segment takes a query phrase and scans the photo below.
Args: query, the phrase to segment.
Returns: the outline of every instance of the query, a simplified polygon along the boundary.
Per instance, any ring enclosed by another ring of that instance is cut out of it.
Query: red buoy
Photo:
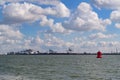
[[[98,51],[97,54],[97,58],[102,58],[102,52]]]

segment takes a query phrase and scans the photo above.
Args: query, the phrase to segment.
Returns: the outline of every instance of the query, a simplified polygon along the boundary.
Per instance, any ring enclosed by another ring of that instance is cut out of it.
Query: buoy
[[[95,58],[102,58],[102,52],[98,51],[97,53],[97,57]]]

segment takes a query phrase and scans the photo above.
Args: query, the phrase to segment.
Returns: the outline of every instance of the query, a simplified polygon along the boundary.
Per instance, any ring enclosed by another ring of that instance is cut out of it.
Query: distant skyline
[[[52,49],[58,52],[66,52],[67,48],[72,48],[74,53],[75,52],[96,52],[99,50],[103,52],[115,52],[116,50],[120,51],[120,0],[68,0],[0,0],[0,54],[2,54],[11,51],[19,51],[23,49],[31,49],[38,50],[42,52],[46,52],[50,49]]]

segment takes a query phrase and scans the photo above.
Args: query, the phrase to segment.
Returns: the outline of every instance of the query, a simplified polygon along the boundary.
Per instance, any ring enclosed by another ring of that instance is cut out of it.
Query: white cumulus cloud
[[[115,27],[120,29],[120,23],[117,23],[116,22]]]
[[[23,34],[18,30],[13,28],[13,27],[6,25],[0,25],[0,37],[6,37],[8,39],[14,39],[12,40],[17,39],[22,39],[23,38]]]
[[[15,48],[20,48],[21,45],[19,44],[21,44],[24,37],[24,35],[17,29],[11,26],[2,24],[1,26],[0,24],[0,53],[3,52],[7,52],[13,50],[17,49]]]
[[[61,1],[59,0],[1,0],[0,3],[0,5],[4,5],[6,3],[11,3],[24,2],[31,2],[29,3],[33,2],[35,3],[35,2],[42,5],[55,5],[59,3]]]
[[[114,10],[116,11],[112,11],[110,17],[111,20],[115,22],[120,22],[120,10]]]
[[[54,23],[54,20],[52,19],[48,19],[46,18],[48,17],[44,16],[41,21],[40,24],[42,26],[49,26],[51,28],[51,32],[63,33],[67,33],[72,32],[70,30],[66,30],[62,25],[62,23],[58,22],[59,23]]]
[[[47,16],[50,15],[58,17],[69,17],[70,13],[69,9],[62,3],[60,2],[56,5],[50,7],[44,8],[40,7],[42,6],[35,5],[31,3],[27,3],[26,2],[22,3],[13,3],[6,5],[4,5],[3,10],[3,15],[4,19],[3,22],[6,23],[11,23],[13,24],[18,23],[33,22],[39,20],[41,20],[43,16]]]
[[[112,38],[118,36],[115,34],[108,34],[99,33],[95,34],[92,34],[88,37],[93,40],[96,39],[105,39]]]
[[[92,0],[97,7],[100,8],[104,8],[112,10],[110,14],[110,17],[111,21],[115,23],[115,26],[118,27],[118,25],[119,24],[116,24],[120,22],[120,0]],[[116,26],[116,25],[117,25],[117,26]]]
[[[120,9],[120,0],[92,0],[95,5],[99,8],[103,8],[112,9]]]
[[[103,20],[99,19],[99,18],[96,12],[93,11],[92,8],[88,3],[83,2],[81,3],[80,3],[77,9],[69,19],[70,20],[66,21],[65,22],[63,25],[65,28],[77,31],[86,31],[95,30],[99,30],[104,31],[105,30],[105,26],[106,26],[111,23],[110,20],[106,19],[108,20]]]
[[[115,10],[111,12],[110,16],[111,22],[112,20],[115,24],[115,27],[118,28],[119,28],[120,24],[119,26],[120,20],[120,10]]]
[[[35,14],[33,14],[30,10],[33,8],[37,8],[42,9],[40,8],[39,7],[29,3],[22,3],[24,4],[16,3],[10,3],[12,4],[5,5],[3,8],[3,15],[5,22],[10,23],[15,23],[13,24],[18,23],[30,22],[38,20],[40,17],[39,15]]]

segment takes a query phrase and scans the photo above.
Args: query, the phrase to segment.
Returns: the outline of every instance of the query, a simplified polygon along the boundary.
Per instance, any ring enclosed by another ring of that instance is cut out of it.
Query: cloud
[[[54,24],[54,20],[52,19],[47,19],[47,17],[45,16],[43,17],[42,18],[40,22],[40,25],[43,26],[52,26]]]
[[[45,15],[52,15],[60,17],[69,17],[70,13],[69,9],[62,3],[61,2],[56,5],[50,7],[44,8],[43,8],[40,6],[35,5],[31,3],[27,3],[25,2],[23,3],[13,3],[6,5],[4,5],[3,11],[4,15],[5,13],[10,15],[10,13],[12,17],[13,16],[16,15],[17,17],[20,16],[28,17],[30,14],[31,16],[35,14],[42,15],[40,14]],[[9,12],[11,11],[12,13]],[[27,14],[29,15],[24,15]],[[14,13],[15,12],[17,13]]]
[[[28,3],[35,2],[33,3],[37,2],[35,3],[39,4],[43,5],[41,4],[46,5],[55,5],[59,3],[61,1],[59,0],[1,0],[0,5],[4,5],[6,3],[11,3],[24,2],[30,2]]]
[[[47,22],[42,22],[46,20],[44,20],[43,19],[48,16],[60,17],[61,18],[65,17],[69,17],[70,13],[69,9],[62,3],[60,2],[56,5],[54,5],[50,7],[43,8],[40,6],[35,5],[31,3],[27,3],[26,2],[22,3],[13,3],[6,5],[4,5],[3,9],[2,13],[3,11],[3,19],[1,23],[4,24],[2,23],[7,24],[21,24],[30,22],[31,24],[31,22],[40,21],[42,20],[41,24],[42,23],[43,24]],[[51,18],[50,22],[52,20]]]
[[[93,0],[93,1],[96,7],[97,6],[99,8],[104,8],[112,10],[110,14],[110,20],[113,22],[115,22],[115,26],[118,27],[118,23],[120,22],[120,0]]]
[[[81,3],[80,3],[78,7],[77,8],[77,9],[69,19],[68,21],[64,21],[66,22],[62,25],[67,29],[69,29],[77,31],[84,31],[97,30],[104,31],[105,29],[105,25],[106,27],[109,23],[110,25],[110,20],[106,19],[108,20],[103,20],[99,19],[99,18],[96,12],[93,11],[92,8],[88,3],[83,2]]]
[[[40,22],[40,25],[43,26],[48,26],[52,29],[51,30],[47,32],[49,32],[63,33],[70,33],[71,31],[70,30],[66,30],[62,25],[62,23],[58,22],[59,23],[55,23],[53,19],[47,19],[47,17],[45,15]]]
[[[115,10],[111,12],[110,16],[111,22],[112,20],[115,24],[115,27],[118,28],[119,28],[120,24],[119,26],[120,20],[120,10]]]
[[[47,48],[45,49],[50,49],[57,50],[59,52],[66,52],[66,48],[67,49],[72,46],[74,45],[74,44],[70,42],[66,42],[66,41],[62,39],[52,35],[53,34],[45,34],[44,37],[45,37],[44,40],[44,45],[43,46]]]
[[[0,25],[0,37],[4,37],[8,39],[22,39],[23,38],[23,34],[18,30],[13,28],[13,27],[6,25]]]
[[[114,10],[116,11],[112,11],[110,17],[110,19],[114,22],[120,22],[120,10]]]
[[[40,45],[44,43],[44,41],[38,36],[37,35],[35,39],[34,37],[31,42],[32,44],[37,45],[39,44]]]
[[[79,47],[84,48],[91,48],[92,46],[92,48],[97,46],[96,42],[92,41],[83,41],[82,43],[81,41],[81,46]]]
[[[107,26],[111,24],[112,23],[110,19],[106,19],[102,20],[102,18],[100,21],[103,26]]]
[[[57,23],[52,26],[51,27],[51,28],[53,32],[57,32],[64,33],[68,31],[66,30],[65,30],[61,23]]]
[[[3,10],[3,14],[4,20],[0,23],[13,24],[21,24],[31,22],[40,21],[40,25],[43,26],[48,26],[50,27],[52,31],[50,32],[56,32],[63,33],[68,31],[66,30],[65,30],[61,23],[54,23],[54,19],[47,19],[47,16],[52,15],[50,16],[63,17],[69,17],[70,13],[69,9],[62,3],[61,2],[57,3],[58,4],[51,7],[43,8],[39,6],[29,3],[23,2],[25,3],[13,3],[6,5],[4,5]]]
[[[107,41],[109,42],[103,41],[98,42],[98,45],[96,46],[101,47],[108,47],[109,50],[110,47],[114,47],[112,48],[117,47],[118,47],[120,43],[117,41]]]
[[[22,49],[31,49],[38,50],[42,51],[42,47],[44,44],[44,40],[42,39],[37,35],[38,36],[34,37],[24,39],[23,46],[24,44],[24,48]]]
[[[102,8],[113,9],[120,9],[120,0],[92,0],[96,7],[97,6],[98,8]]]
[[[23,49],[27,49],[25,48],[29,49],[30,48],[31,49],[38,50],[42,52],[45,52],[49,50],[50,49],[57,50],[55,51],[62,52],[66,52],[65,48],[66,50],[67,48],[72,46],[73,44],[69,42],[65,42],[65,41],[61,39],[56,37],[56,36],[51,35],[53,34],[44,34],[44,38],[39,37],[41,36],[32,37],[28,39],[25,39],[22,46],[24,45]]]
[[[56,14],[57,16],[64,17],[69,17],[70,13],[69,9],[62,3],[59,3],[56,7],[55,9],[57,13]]]
[[[74,44],[74,51],[81,52],[89,52],[93,53],[99,51],[97,50],[101,50],[103,52],[108,52],[108,54],[111,50],[112,51],[114,52],[116,49],[116,47],[119,51],[119,47],[120,43],[119,41],[98,41],[100,42],[94,41],[83,41],[79,43],[79,46],[78,44]],[[95,48],[95,49],[94,50],[94,48]]]
[[[101,33],[96,33],[98,34],[93,34],[89,36],[89,39],[93,40],[98,39],[105,39],[112,38],[118,36],[115,34],[106,34],[108,35]]]
[[[64,47],[62,46],[66,44],[65,43],[64,40],[58,38],[50,34],[45,34],[45,41],[47,46],[53,46]]]
[[[120,23],[117,23],[116,22],[115,27],[120,29]]]
[[[40,6],[40,8],[36,7],[32,8],[31,11],[36,14],[40,14],[39,15],[41,14],[46,15],[50,15],[58,17],[69,17],[70,13],[70,10],[61,2],[59,2],[59,3],[50,7],[45,8],[41,8]]]
[[[21,44],[24,37],[24,36],[19,30],[14,27],[7,25],[2,24],[1,26],[0,24],[0,46],[1,44],[0,49],[0,53],[5,52],[12,51],[10,50],[15,50],[17,47],[17,49],[20,48],[21,45],[19,44]]]
[[[65,42],[63,40],[59,39],[56,37],[50,34],[45,34],[45,38],[46,46],[57,46],[62,47],[62,44]]]
[[[24,34],[22,34],[16,30],[10,26],[4,25],[0,25],[0,45],[3,45],[1,46],[0,47],[0,53],[6,53],[12,51],[17,51],[25,49],[29,49],[40,50],[42,51],[42,46],[46,43],[44,43],[43,39],[42,39],[38,36],[34,37],[30,37],[30,38],[25,36],[25,34],[23,38],[23,35]]]
[[[21,23],[29,22],[33,22],[37,20],[42,16],[37,14],[32,13],[31,9],[36,8],[38,9],[38,7],[40,12],[41,9],[42,8],[35,5],[28,3],[22,3],[24,4],[16,3],[10,3],[12,4],[4,5],[3,9],[3,13],[4,21],[3,22],[14,24]]]

